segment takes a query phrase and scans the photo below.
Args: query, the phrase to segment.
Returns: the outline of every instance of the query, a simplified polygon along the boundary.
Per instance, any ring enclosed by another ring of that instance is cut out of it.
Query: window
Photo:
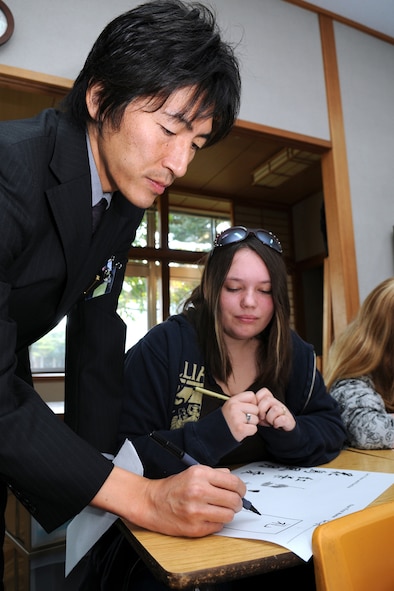
[[[170,195],[169,201],[162,200],[147,211],[145,215],[130,253],[130,259],[127,267],[123,292],[119,300],[118,312],[127,326],[127,334],[126,349],[138,341],[149,329],[169,316],[178,312],[185,300],[200,280],[202,267],[199,263],[203,255],[211,249],[216,234],[231,225],[230,202],[221,202],[216,213],[210,209],[211,201],[207,199],[175,195]],[[167,232],[162,232],[159,228],[167,228]]]
[[[65,337],[66,319],[64,318],[54,329],[30,347],[30,362],[33,373],[58,373],[64,371],[65,359]]]
[[[126,350],[139,340],[149,329],[169,316],[178,312],[183,303],[194,287],[199,283],[201,275],[201,267],[199,263],[204,253],[211,249],[216,234],[231,225],[231,207],[229,201],[204,198],[189,195],[171,194],[163,197],[145,213],[143,220],[137,231],[135,240],[131,249],[122,291],[119,298],[118,312],[127,326]],[[65,340],[65,328],[66,322],[64,318],[58,326],[30,348],[31,365],[33,373],[64,372]]]

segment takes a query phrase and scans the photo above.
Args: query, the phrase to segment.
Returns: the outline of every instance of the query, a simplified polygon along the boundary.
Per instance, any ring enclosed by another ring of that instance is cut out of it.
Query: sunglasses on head
[[[214,248],[241,242],[251,235],[255,236],[261,243],[273,249],[277,252],[281,254],[283,250],[280,242],[272,232],[262,229],[249,229],[243,226],[235,226],[225,230],[217,236],[214,242]]]

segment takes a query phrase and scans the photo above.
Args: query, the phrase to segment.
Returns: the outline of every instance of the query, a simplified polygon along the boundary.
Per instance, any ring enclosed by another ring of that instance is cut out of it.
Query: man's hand
[[[242,499],[247,489],[241,480],[226,469],[215,469],[202,465],[196,465],[180,473],[163,479],[151,480],[115,467],[99,492],[93,500],[92,505],[112,512],[139,526],[168,535],[192,537],[200,537],[220,531],[225,523],[229,523],[242,507]]]

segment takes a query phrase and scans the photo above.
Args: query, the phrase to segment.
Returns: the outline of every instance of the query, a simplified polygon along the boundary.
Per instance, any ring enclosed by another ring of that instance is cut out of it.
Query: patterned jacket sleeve
[[[367,375],[356,379],[337,380],[333,385],[329,393],[337,400],[340,410],[347,432],[348,445],[363,449],[378,449],[394,447],[394,418],[386,412],[383,400],[379,393],[375,390],[372,380]]]

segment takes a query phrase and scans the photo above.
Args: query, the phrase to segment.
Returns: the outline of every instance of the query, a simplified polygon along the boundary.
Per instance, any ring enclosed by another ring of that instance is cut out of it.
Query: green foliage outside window
[[[118,313],[127,325],[127,335],[126,350],[147,332],[149,323],[152,325],[161,320],[159,310],[161,305],[160,297],[157,293],[157,283],[161,281],[159,264],[145,262],[141,253],[141,261],[132,261],[133,275],[127,272],[118,304]],[[201,253],[210,250],[217,233],[230,225],[229,219],[213,216],[175,211],[169,211],[168,248]],[[64,318],[56,328],[30,347],[32,372],[64,372],[65,346],[65,331],[66,321]],[[200,280],[200,270],[197,265],[170,263],[170,314],[178,313],[185,300]],[[146,213],[138,230],[133,245],[143,248],[147,246],[159,246],[158,212],[154,209]],[[148,314],[148,298],[156,302],[155,318]],[[150,293],[149,289],[155,289],[155,294]],[[150,281],[154,274],[154,282]]]

